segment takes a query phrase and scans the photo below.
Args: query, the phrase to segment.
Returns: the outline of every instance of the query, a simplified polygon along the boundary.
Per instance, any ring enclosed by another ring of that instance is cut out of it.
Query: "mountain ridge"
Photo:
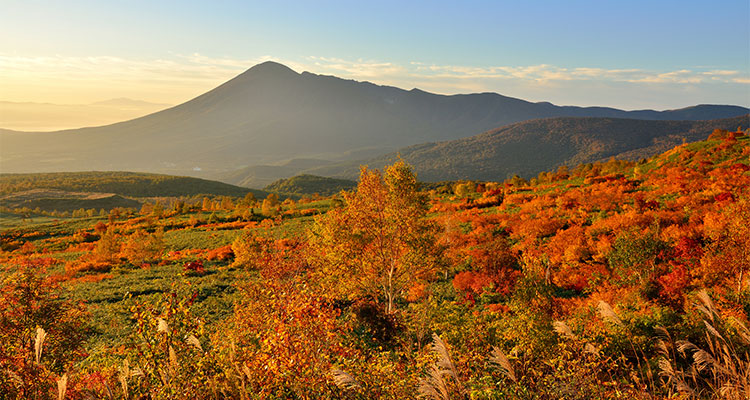
[[[299,173],[318,175],[350,180],[357,176],[360,163],[379,169],[401,157],[412,165],[421,180],[434,181],[468,179],[491,180],[503,180],[515,174],[528,178],[534,176],[540,172],[552,170],[562,165],[574,166],[579,164],[604,160],[611,157],[635,160],[658,154],[686,141],[690,142],[704,139],[715,129],[747,129],[750,124],[750,114],[738,117],[704,121],[660,121],[611,118],[565,117],[530,120],[493,129],[471,137],[449,141],[424,143],[403,148],[395,152],[374,158],[307,169]]]
[[[122,170],[208,177],[256,165],[271,165],[293,158],[319,159],[335,162],[363,158],[357,154],[384,154],[406,146],[429,142],[459,139],[512,123],[536,118],[562,116],[584,116],[633,117],[659,119],[703,118],[707,115],[744,114],[748,109],[736,106],[697,106],[686,110],[649,111],[627,111],[597,107],[556,106],[550,103],[534,103],[494,93],[439,95],[417,89],[408,90],[307,72],[299,73],[278,63],[266,62],[255,66],[213,89],[186,102],[146,116],[105,126],[39,133],[0,130],[3,150],[0,159],[0,169],[4,172],[23,172],[97,170]]]

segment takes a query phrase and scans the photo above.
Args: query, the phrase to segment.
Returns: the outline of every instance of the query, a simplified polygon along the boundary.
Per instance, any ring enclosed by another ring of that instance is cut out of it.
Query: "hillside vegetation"
[[[235,186],[224,183],[196,178],[144,173],[124,172],[93,172],[72,172],[13,174],[4,173],[0,174],[0,195],[7,195],[13,193],[35,189],[54,189],[73,192],[89,192],[112,193],[130,197],[151,197],[176,196],[209,195],[242,197],[248,193],[252,193],[258,196],[264,196],[265,192]]]
[[[316,193],[323,196],[329,196],[337,194],[343,190],[352,190],[357,184],[355,181],[340,179],[329,178],[311,175],[299,175],[291,178],[279,180],[265,187],[263,191],[300,195],[311,195]]]
[[[0,206],[12,209],[28,209],[32,210],[37,209],[45,211],[72,211],[80,209],[111,210],[115,208],[140,208],[142,202],[115,194],[107,193],[83,192],[68,192],[60,190],[37,189],[20,192],[15,192],[9,195],[0,196]]]
[[[682,143],[704,139],[716,128],[729,130],[746,129],[750,124],[749,115],[739,117],[708,121],[655,121],[607,118],[556,118],[533,120],[502,127],[468,138],[443,142],[422,144],[404,148],[395,153],[372,159],[310,169],[306,172],[320,175],[351,179],[357,176],[360,163],[379,168],[395,161],[400,156],[414,167],[421,180],[434,181],[468,179],[503,180],[515,174],[528,178],[563,165],[571,167],[579,164],[605,160],[611,157],[629,160],[637,160],[658,154]]]
[[[750,139],[745,132],[716,129],[703,141],[681,144],[661,154],[639,161],[611,159],[541,172],[529,180],[517,176],[504,181],[447,183],[422,192],[412,169],[401,160],[383,170],[362,169],[357,187],[338,198],[279,202],[273,193],[260,204],[253,198],[196,201],[171,208],[143,207],[140,211],[29,224],[0,233],[0,393],[9,398],[64,398],[239,399],[637,399],[747,399],[750,395],[750,226]]]

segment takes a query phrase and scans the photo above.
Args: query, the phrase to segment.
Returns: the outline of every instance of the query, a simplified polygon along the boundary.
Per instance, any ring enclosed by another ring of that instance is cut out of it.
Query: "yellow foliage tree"
[[[149,233],[143,230],[138,230],[128,237],[127,241],[122,245],[121,256],[127,259],[132,265],[139,265],[151,261],[159,259],[164,251],[163,231],[160,230],[153,233]]]
[[[275,216],[279,214],[280,210],[280,205],[278,195],[271,193],[263,200],[261,210],[262,213],[267,216]]]
[[[335,292],[348,298],[371,297],[377,300],[384,297],[386,313],[395,312],[395,302],[412,283],[431,277],[440,265],[442,257],[442,249],[436,242],[438,225],[424,218],[428,208],[427,197],[418,191],[416,176],[404,161],[399,161],[386,169],[385,177],[377,170],[361,169],[360,181],[356,190],[343,193],[345,206],[333,209],[326,214],[317,218],[311,234],[312,263],[317,265],[323,281]]]

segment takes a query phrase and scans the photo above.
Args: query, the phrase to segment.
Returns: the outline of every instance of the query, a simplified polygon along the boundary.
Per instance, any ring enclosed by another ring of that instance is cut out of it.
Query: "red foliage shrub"
[[[728,192],[724,192],[719,194],[714,197],[714,201],[719,202],[730,201],[734,201],[735,199],[733,194]]]
[[[469,294],[473,293],[478,295],[482,293],[487,289],[492,288],[495,284],[494,280],[488,275],[481,272],[465,271],[457,274],[454,278],[452,283],[455,289],[460,292]]]
[[[187,262],[183,265],[183,268],[185,272],[190,272],[198,274],[204,274],[205,272],[203,261],[199,259],[199,260]]]
[[[667,274],[661,276],[657,280],[660,287],[659,296],[666,303],[676,307],[681,307],[684,300],[684,294],[690,283],[690,277],[688,272],[684,265],[680,264],[673,264],[672,271]]]
[[[730,170],[738,172],[745,172],[750,170],[750,165],[749,165],[742,163],[736,163],[731,166],[730,165]]]

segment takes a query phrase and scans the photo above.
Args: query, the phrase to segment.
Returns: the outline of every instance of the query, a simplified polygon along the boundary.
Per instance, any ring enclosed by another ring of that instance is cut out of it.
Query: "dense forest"
[[[750,142],[746,133],[717,129],[704,141],[683,144],[639,163],[614,159],[559,168],[526,180],[517,176],[502,182],[460,181],[421,188],[413,169],[401,159],[381,171],[362,167],[357,187],[330,197],[280,201],[276,194],[259,201],[251,194],[163,206],[149,203],[136,212],[66,218],[7,229],[0,236],[0,397],[16,399],[185,399],[337,399],[414,398],[443,399],[747,399],[750,395],[750,286]]]

